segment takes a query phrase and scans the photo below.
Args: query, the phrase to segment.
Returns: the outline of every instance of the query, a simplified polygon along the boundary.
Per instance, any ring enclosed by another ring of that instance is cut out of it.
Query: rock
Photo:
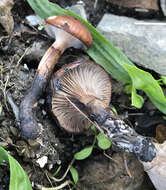
[[[40,17],[37,15],[29,15],[25,17],[27,18],[26,19],[30,25],[35,26],[39,25],[43,22],[45,21]]]
[[[46,156],[44,156],[36,160],[36,163],[38,163],[40,167],[41,168],[42,168],[46,165],[48,161],[48,157]]]
[[[135,1],[131,0],[106,0],[109,2],[117,5],[122,7],[133,8],[143,8],[153,10],[159,10],[158,1],[159,0],[133,0]]]
[[[78,1],[77,4],[70,7],[68,7],[65,9],[72,11],[81,17],[85,20],[87,21],[87,17],[86,12],[84,8],[84,2],[82,1]]]
[[[152,25],[151,23],[146,21],[140,21],[136,19],[122,16],[117,16],[110,14],[105,14],[103,18],[97,27],[105,36],[109,40],[117,47],[130,59],[137,64],[149,69],[153,70],[159,73],[159,74],[166,75],[166,66],[165,68],[166,60],[166,27],[165,23],[153,21]]]
[[[132,177],[132,178],[129,177],[127,173],[124,165],[124,161],[122,157],[122,154],[118,153],[115,153],[112,158],[112,160],[107,158],[103,155],[97,156],[90,159],[87,159],[84,164],[79,173],[81,175],[80,178],[80,184],[81,188],[79,189],[90,190],[118,190],[128,190],[141,189],[144,177],[144,173],[142,165],[139,162],[132,154],[127,154],[126,158],[128,167],[131,173]]]
[[[163,13],[165,17],[166,15],[166,0],[160,0],[160,6]]]
[[[157,151],[157,156],[151,161],[153,162],[142,162],[144,166],[144,169],[148,174],[156,189],[157,190],[165,190],[166,188],[166,156],[165,151],[166,153],[166,141],[162,144],[155,144]]]
[[[17,137],[19,134],[19,132],[17,128],[12,126],[10,126],[10,130],[13,135]]]

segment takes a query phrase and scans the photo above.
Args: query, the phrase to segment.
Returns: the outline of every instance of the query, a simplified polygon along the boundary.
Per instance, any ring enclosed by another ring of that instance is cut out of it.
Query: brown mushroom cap
[[[53,94],[52,101],[52,112],[57,118],[61,126],[70,132],[80,132],[85,130],[89,128],[91,124],[88,119],[81,114],[66,98],[67,97],[74,100],[78,107],[83,107],[95,99],[98,99],[104,102],[108,106],[110,102],[111,96],[111,84],[110,77],[102,67],[92,61],[88,61],[82,64],[81,64],[76,67],[65,72],[60,78],[60,88]]]
[[[67,15],[59,15],[57,16],[53,16],[49,17],[46,19],[45,20],[46,23],[64,30],[65,31],[78,39],[89,48],[91,46],[93,39],[92,41],[92,37],[89,31],[84,25],[83,23],[74,17]]]

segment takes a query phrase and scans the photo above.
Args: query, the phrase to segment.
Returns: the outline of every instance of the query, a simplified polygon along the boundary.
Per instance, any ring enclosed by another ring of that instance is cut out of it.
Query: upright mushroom
[[[56,73],[53,77],[51,81],[52,93],[52,111],[59,121],[60,125],[68,131],[73,132],[80,132],[88,129],[91,124],[95,123],[99,130],[103,132],[111,141],[114,144],[120,148],[128,152],[132,152],[141,160],[147,162],[152,160],[156,155],[156,150],[150,139],[142,136],[136,133],[133,128],[130,127],[123,121],[114,114],[109,108],[109,104],[111,96],[111,83],[108,75],[104,69],[100,66],[91,61],[85,62],[77,62],[74,64],[70,64],[67,68],[63,68]]]
[[[52,74],[54,67],[61,55],[65,50],[65,49],[70,47],[86,49],[89,48],[92,43],[92,38],[90,33],[86,27],[77,19],[71,16],[63,15],[59,15],[61,16],[56,16],[50,17],[45,20],[46,24],[45,27],[48,33],[51,37],[56,38],[56,40],[47,51],[40,62],[35,77],[33,84],[30,90],[21,103],[20,108],[20,126],[23,136],[33,139],[35,139],[39,136],[40,128],[33,114],[33,109],[32,111],[33,106],[37,101],[45,90],[47,84]]]

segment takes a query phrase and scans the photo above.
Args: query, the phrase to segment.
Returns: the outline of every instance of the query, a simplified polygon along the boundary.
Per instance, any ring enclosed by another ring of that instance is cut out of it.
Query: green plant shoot
[[[71,167],[70,170],[74,183],[77,184],[78,180],[79,176],[78,178],[78,173],[76,169],[73,167]]]
[[[102,133],[100,133],[97,135],[98,145],[102,150],[110,149],[109,148],[111,147],[111,143],[109,139]]]

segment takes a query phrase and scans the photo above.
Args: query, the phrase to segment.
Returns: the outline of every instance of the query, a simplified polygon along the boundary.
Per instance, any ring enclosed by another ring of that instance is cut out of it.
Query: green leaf
[[[116,115],[118,115],[118,113],[115,107],[111,104],[110,103],[110,108],[112,112]]]
[[[160,76],[161,79],[163,84],[166,85],[166,76]]]
[[[136,89],[132,86],[132,93],[131,91],[132,95],[132,105],[138,108],[141,108],[144,102],[144,100],[141,96],[136,93]]]
[[[158,84],[158,83],[149,73],[144,71],[140,69],[135,66],[129,65],[125,63],[124,62],[123,66],[129,74],[131,78],[133,87],[132,90],[132,102],[134,106],[138,106],[137,103],[138,102],[140,102],[139,104],[141,104],[141,100],[142,101],[140,96],[138,95],[134,89],[141,90],[143,90],[150,99],[155,106],[161,111],[166,114],[166,98],[161,88]],[[138,100],[139,98],[140,100]],[[136,101],[135,100],[136,98]]]
[[[77,160],[82,160],[90,156],[92,152],[93,148],[93,146],[88,146],[90,147],[87,147],[83,149],[79,152],[74,155],[74,158]]]
[[[111,145],[111,142],[107,139],[109,138],[105,137],[106,136],[102,133],[100,133],[97,135],[98,145],[99,147],[104,150],[109,149]]]
[[[43,25],[39,25],[38,28],[39,32],[40,31],[44,29],[44,26]]]
[[[132,92],[132,84],[127,84],[124,88],[124,92],[127,94],[131,94]]]
[[[29,180],[26,174],[23,169],[20,165],[13,157],[9,155],[7,151],[1,147],[0,148],[0,163],[4,163],[5,162],[9,163],[10,167],[10,183],[9,190],[32,190],[32,188]]]
[[[78,174],[77,170],[73,167],[71,167],[70,170],[74,183],[77,184],[78,180]]]
[[[57,169],[53,175],[54,178],[59,172],[61,168],[61,164]]]
[[[96,135],[96,129],[95,125],[92,125],[91,128],[91,129]]]
[[[166,120],[166,116],[161,117],[165,120]]]
[[[161,112],[166,113],[166,101],[161,88],[157,81],[148,73],[141,70],[134,66],[134,64],[119,50],[115,47],[99,32],[95,28],[73,12],[64,10],[57,5],[46,0],[27,0],[30,5],[36,13],[42,18],[46,18],[50,16],[62,14],[74,16],[78,19],[88,28],[92,35],[93,39],[93,43],[91,47],[87,51],[88,55],[95,61],[103,67],[107,72],[111,74],[111,76],[125,83],[132,84],[132,103],[138,107],[140,107],[143,100],[140,96],[136,94],[136,89],[142,90],[145,92],[152,102]],[[134,73],[138,73],[135,75],[141,77],[139,78],[133,76],[125,64],[130,66],[134,69]],[[158,93],[154,94],[154,92],[156,89]],[[134,82],[135,78],[137,78],[137,82]],[[139,83],[144,84],[144,85],[139,85]],[[148,91],[146,87],[152,86],[148,88]]]

